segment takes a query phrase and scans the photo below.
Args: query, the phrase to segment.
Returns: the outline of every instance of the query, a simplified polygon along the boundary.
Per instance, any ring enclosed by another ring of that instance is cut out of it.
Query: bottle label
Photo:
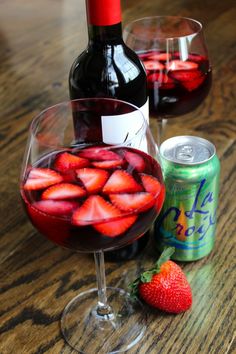
[[[143,151],[147,151],[147,146],[146,137],[139,134],[138,133],[142,126],[143,122],[142,116],[135,111],[133,112],[119,115],[107,116],[101,116],[102,126],[102,135],[104,143],[113,145],[118,144],[122,144],[126,142],[128,146],[131,146],[138,149]],[[148,99],[143,106],[139,108],[142,112],[146,120],[149,124],[148,103]]]
[[[120,0],[86,0],[87,16],[88,23],[95,26],[107,26],[116,24],[121,22],[121,11]]]

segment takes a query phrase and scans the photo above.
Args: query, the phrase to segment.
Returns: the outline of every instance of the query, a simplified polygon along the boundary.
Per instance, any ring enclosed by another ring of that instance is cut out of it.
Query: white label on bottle
[[[119,115],[109,116],[101,116],[102,126],[102,132],[103,142],[107,144],[121,144],[129,141],[129,146],[145,151],[147,151],[147,146],[146,137],[139,134],[138,133],[143,123],[142,117],[138,113],[134,111],[134,112]],[[142,112],[148,122],[149,122],[148,105],[148,99],[143,106],[139,108]]]

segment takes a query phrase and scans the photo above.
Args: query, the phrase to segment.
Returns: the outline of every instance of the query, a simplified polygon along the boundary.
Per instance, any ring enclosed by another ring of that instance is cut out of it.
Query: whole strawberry
[[[137,296],[145,301],[147,304],[164,311],[171,313],[179,313],[188,310],[192,304],[192,295],[191,288],[183,271],[177,264],[169,259],[174,252],[174,247],[168,247],[163,252],[159,259],[156,263],[154,268],[144,272],[136,281],[130,285],[132,289],[131,294],[133,296]]]

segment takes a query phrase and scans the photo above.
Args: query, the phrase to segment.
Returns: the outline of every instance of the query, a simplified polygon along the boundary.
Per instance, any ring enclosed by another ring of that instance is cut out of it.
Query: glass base
[[[69,345],[80,353],[87,354],[95,353],[97,354],[118,353],[127,351],[141,340],[145,332],[146,326],[146,315],[142,303],[136,300],[132,300],[127,292],[121,289],[107,287],[107,295],[108,303],[113,311],[109,316],[102,316],[97,314],[97,289],[92,289],[80,294],[70,301],[64,310],[61,321],[61,328],[63,336]]]

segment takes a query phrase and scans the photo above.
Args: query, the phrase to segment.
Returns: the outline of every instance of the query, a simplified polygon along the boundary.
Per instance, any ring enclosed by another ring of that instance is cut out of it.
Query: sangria
[[[21,187],[21,191],[28,216],[35,227],[44,235],[52,241],[64,247],[84,252],[93,252],[100,249],[105,250],[118,248],[141,236],[159,212],[163,202],[164,194],[164,187],[162,183],[160,166],[154,158],[144,152],[128,147],[109,147],[92,145],[84,148],[73,148],[47,154],[30,168]]]
[[[118,249],[141,237],[150,227],[161,210],[165,193],[157,147],[143,115],[137,107],[122,101],[106,98],[90,98],[61,103],[44,111],[32,121],[22,170],[20,189],[25,209],[29,218],[38,231],[57,245],[79,252],[94,253],[97,279],[97,288],[80,293],[65,308],[61,322],[61,328],[64,337],[71,347],[83,353],[100,352],[124,352],[137,343],[143,336],[146,326],[146,316],[141,303],[137,301],[133,301],[125,290],[106,287],[103,251]],[[75,135],[74,127],[75,119],[81,115],[86,116],[90,121],[94,119],[94,124],[90,124],[87,130],[77,130]]]
[[[135,50],[143,62],[146,69],[149,101],[150,116],[159,122],[159,130],[158,143],[160,143],[161,135],[161,131],[163,120],[183,115],[192,111],[200,105],[209,93],[211,85],[212,72],[204,37],[201,23],[193,19],[174,16],[153,16],[139,19],[127,25],[124,29],[124,38],[128,46]]]

